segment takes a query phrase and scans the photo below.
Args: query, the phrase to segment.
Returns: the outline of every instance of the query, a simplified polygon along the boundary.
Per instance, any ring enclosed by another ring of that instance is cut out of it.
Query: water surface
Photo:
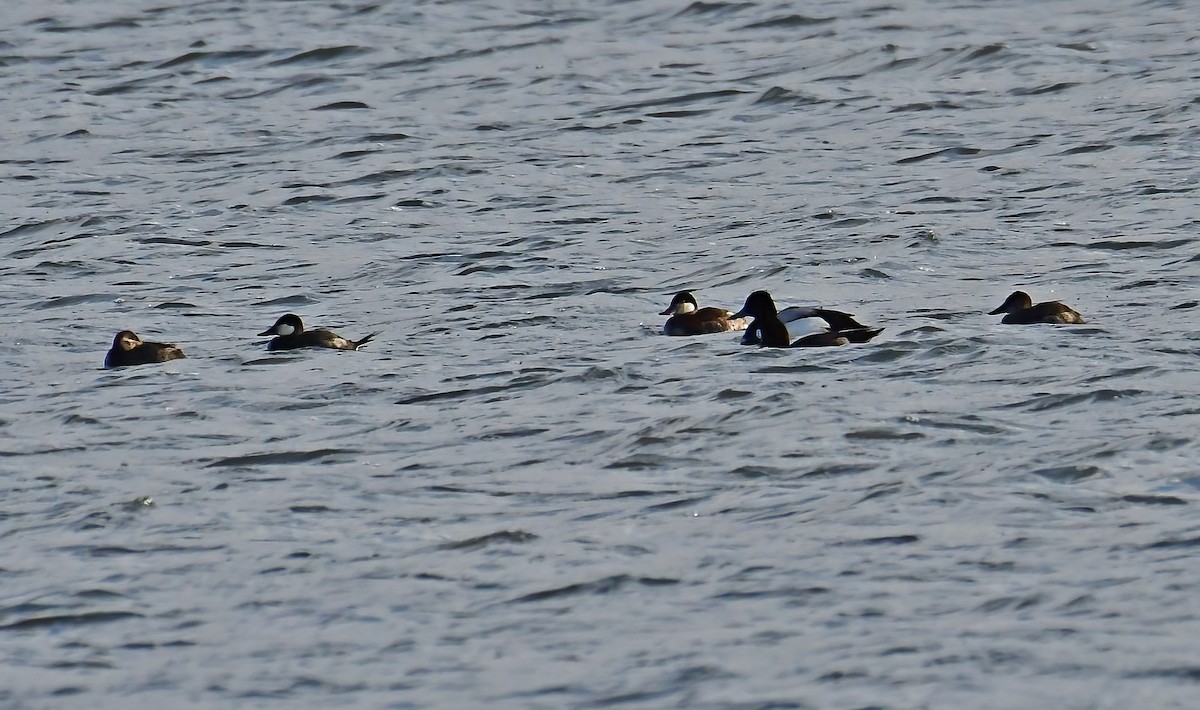
[[[0,538],[4,539],[0,701],[9,706],[827,708],[1191,707],[1200,675],[1197,493],[1196,234],[1198,41],[1186,3],[976,2],[164,2],[78,0],[4,9],[0,53],[6,112],[0,156],[5,390],[0,393]],[[657,314],[679,288],[694,288],[703,303],[737,308],[750,290],[768,288],[780,302],[838,307],[887,330],[869,346],[776,352],[738,346],[736,334],[666,339]],[[289,310],[352,337],[383,331],[360,352],[267,353],[256,334]],[[1087,326],[1010,327],[985,314],[1017,288],[1076,306]],[[99,369],[114,332],[126,328],[185,348],[189,360],[111,371]]]

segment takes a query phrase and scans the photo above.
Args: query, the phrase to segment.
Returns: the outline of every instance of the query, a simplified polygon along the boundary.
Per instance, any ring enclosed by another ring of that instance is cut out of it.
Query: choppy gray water
[[[6,707],[1021,708],[1193,707],[1200,682],[1200,501],[1197,298],[1200,150],[1200,39],[1189,3],[1060,1],[610,2],[77,2],[8,3],[0,16],[3,333],[0,360],[9,377],[0,398],[0,704]],[[751,289],[768,288],[782,302],[838,306],[887,329],[873,344],[809,352],[741,348],[735,335],[666,339],[657,312],[684,286],[710,304],[736,308]],[[354,337],[383,331],[364,351],[268,354],[256,334],[288,310]],[[1007,327],[985,314],[1017,287],[1077,306],[1088,326]],[[124,328],[183,346],[191,359],[158,366],[100,370],[114,332]]]

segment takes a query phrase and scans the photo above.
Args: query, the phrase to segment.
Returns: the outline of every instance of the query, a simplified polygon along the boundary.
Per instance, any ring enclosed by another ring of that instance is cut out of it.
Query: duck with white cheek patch
[[[372,333],[357,341],[353,341],[325,329],[305,330],[301,317],[289,313],[279,318],[272,327],[258,335],[263,336],[275,336],[268,344],[267,349],[271,351],[312,347],[345,350],[355,350],[374,338],[377,333]]]
[[[694,295],[689,291],[681,291],[674,296],[668,308],[659,314],[671,316],[664,325],[663,334],[670,336],[686,336],[744,330],[747,325],[747,319],[732,318],[732,312],[725,309],[714,307],[700,308]]]

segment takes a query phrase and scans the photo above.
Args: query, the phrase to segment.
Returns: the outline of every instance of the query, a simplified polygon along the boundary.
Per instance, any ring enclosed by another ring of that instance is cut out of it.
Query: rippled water
[[[6,7],[1,13],[3,277],[0,507],[0,704],[16,707],[554,707],[821,708],[1192,707],[1200,678],[1200,567],[1196,308],[1200,51],[1192,7],[1182,2],[577,2],[77,2]],[[887,330],[871,345],[777,352],[738,346],[736,334],[666,339],[657,313],[685,286],[709,304],[736,308],[751,289],[767,288],[782,302],[837,306]],[[383,331],[363,352],[266,353],[257,334],[287,310],[353,337]],[[1017,287],[1079,308],[1088,325],[1013,327],[985,314]],[[100,370],[115,331],[181,344],[190,358],[158,366]]]

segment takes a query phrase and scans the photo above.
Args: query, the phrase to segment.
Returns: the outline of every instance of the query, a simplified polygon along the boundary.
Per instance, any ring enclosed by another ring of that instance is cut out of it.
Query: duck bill
[[[1002,306],[997,308],[989,313],[989,315],[995,315],[1007,312],[1005,308],[1002,304]]]
[[[665,310],[659,313],[661,314],[658,315],[675,315],[674,309],[673,307]]]
[[[274,329],[270,328],[258,334],[258,337],[275,335]]]
[[[745,318],[749,316],[749,315],[744,307],[742,310],[729,316],[729,319]]]

